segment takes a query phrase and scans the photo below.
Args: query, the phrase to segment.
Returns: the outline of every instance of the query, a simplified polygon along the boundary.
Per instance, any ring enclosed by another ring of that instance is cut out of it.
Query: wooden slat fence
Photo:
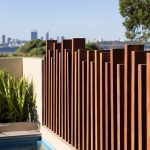
[[[47,41],[46,46],[47,44],[44,69],[44,111],[43,109],[44,115],[43,124],[65,140],[74,147],[79,150],[150,150],[150,51],[144,51],[144,45],[125,45],[124,49],[98,50],[85,50],[85,39],[81,38],[75,38],[71,40],[63,40],[62,43],[58,43],[54,40]]]

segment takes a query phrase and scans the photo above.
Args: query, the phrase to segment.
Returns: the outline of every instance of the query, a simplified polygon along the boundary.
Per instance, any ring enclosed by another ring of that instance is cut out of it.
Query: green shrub
[[[0,122],[14,122],[29,121],[33,121],[35,120],[35,116],[37,116],[35,113],[35,107],[36,109],[35,102],[35,97],[33,94],[33,83],[31,82],[29,83],[24,77],[17,81],[7,72],[3,70],[0,70]]]
[[[96,42],[90,42],[86,44],[86,49],[93,50],[98,50],[98,47]]]
[[[28,41],[25,45],[24,45],[17,49],[16,54],[18,54],[22,56],[43,56],[46,52],[46,41],[43,41],[39,39],[37,40]]]

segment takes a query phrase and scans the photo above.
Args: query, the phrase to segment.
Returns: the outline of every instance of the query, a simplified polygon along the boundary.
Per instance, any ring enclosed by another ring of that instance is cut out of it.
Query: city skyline
[[[23,45],[27,42],[31,40],[39,40],[37,39],[43,40],[47,40],[54,39],[58,41],[56,42],[60,42],[65,39],[65,37],[61,35],[62,36],[53,37],[49,37],[49,31],[47,31],[44,35],[40,36],[39,35],[38,31],[39,30],[35,29],[31,31],[30,34],[30,39],[28,40],[21,40],[18,38],[17,37],[13,38],[9,36],[8,36],[5,34],[0,35],[0,47],[19,47]]]
[[[67,39],[69,38],[62,35],[58,35],[54,37],[50,37],[49,31],[48,31],[44,33],[43,34],[39,33],[37,29],[32,29],[34,30],[30,30],[29,37],[29,39],[28,40],[22,39],[17,38],[19,37],[10,37],[10,36],[5,34],[5,33],[0,35],[0,44],[7,44],[12,41],[22,41],[26,42],[32,40],[39,40],[37,39],[44,40],[52,40],[50,39],[54,40],[58,40],[56,41],[60,42],[65,39]],[[120,40],[120,38],[111,40],[106,40],[102,38],[100,39],[96,39],[90,40],[86,39],[87,42],[104,42],[102,41],[106,42],[104,41],[108,42],[111,41],[109,42],[118,41],[123,41],[121,42],[126,41],[128,41],[128,39],[124,40]]]
[[[32,37],[32,32],[37,32],[37,37],[34,39],[41,39],[42,36],[43,38],[43,40],[48,40],[52,38],[55,38],[53,37],[49,37],[49,31],[46,31],[46,32],[42,34],[43,33],[39,33],[37,29],[32,29],[34,30],[30,30],[29,35],[29,36],[28,40],[17,38],[19,37],[16,37],[12,36],[14,37],[8,36],[11,34],[6,35],[5,33],[1,34],[0,35],[0,43],[7,43],[8,40],[14,40],[12,39],[17,40],[26,40],[24,41],[35,40],[33,39],[32,39],[31,35]],[[5,42],[3,42],[4,40],[5,38]]]
[[[123,40],[125,39],[124,34],[124,29],[122,24],[123,20],[119,13],[119,2],[116,0],[109,1],[104,1],[94,0],[96,1],[87,0],[79,1],[81,0],[71,1],[67,0],[61,1],[56,0],[56,1],[45,0],[41,1],[40,0],[32,1],[28,0],[24,1],[15,0],[11,1],[6,0],[1,2],[1,6],[0,13],[2,14],[0,24],[1,28],[0,29],[0,34],[4,34],[21,39],[30,40],[30,33],[32,29],[37,29],[39,33],[44,33],[47,31],[49,31],[51,37],[61,36],[62,35],[68,38],[77,37],[84,37],[89,40],[98,39],[98,40],[102,38],[105,40],[115,40],[119,39]],[[8,11],[6,11],[6,7]]]
[[[5,33],[0,35],[0,44],[5,44],[10,42],[8,41],[17,40],[27,41],[41,39],[42,40],[46,40],[55,39],[59,41],[59,37],[61,41],[62,40],[65,39],[65,36],[61,35],[58,36],[58,35],[55,37],[50,37],[49,35],[49,31],[48,31],[43,34],[39,33],[37,29],[33,29],[35,30],[31,30],[30,34],[29,32],[30,39],[26,40],[24,39],[20,39],[17,37],[10,37],[10,36],[5,34]]]

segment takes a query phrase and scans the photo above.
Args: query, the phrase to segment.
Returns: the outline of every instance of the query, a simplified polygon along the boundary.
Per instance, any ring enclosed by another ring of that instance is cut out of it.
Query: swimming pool
[[[55,150],[52,146],[48,144],[46,140],[42,139],[43,140],[34,138],[32,139],[21,139],[15,140],[17,139],[13,140],[14,139],[8,140],[4,140],[2,141],[4,142],[0,141],[0,150]]]

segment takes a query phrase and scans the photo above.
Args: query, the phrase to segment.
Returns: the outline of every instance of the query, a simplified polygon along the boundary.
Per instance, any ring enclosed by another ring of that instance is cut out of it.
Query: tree
[[[98,50],[98,47],[96,42],[88,42],[86,45],[86,49],[94,50]]]
[[[26,43],[26,44],[22,46],[18,49],[16,54],[22,54],[24,56],[43,56],[46,52],[46,42],[41,40],[32,40],[34,41],[30,41]]]
[[[150,0],[120,0],[120,12],[121,14],[125,19],[123,23],[124,27],[125,25],[126,30],[125,34],[127,38],[132,40],[141,41],[143,43],[145,43],[150,37]]]

